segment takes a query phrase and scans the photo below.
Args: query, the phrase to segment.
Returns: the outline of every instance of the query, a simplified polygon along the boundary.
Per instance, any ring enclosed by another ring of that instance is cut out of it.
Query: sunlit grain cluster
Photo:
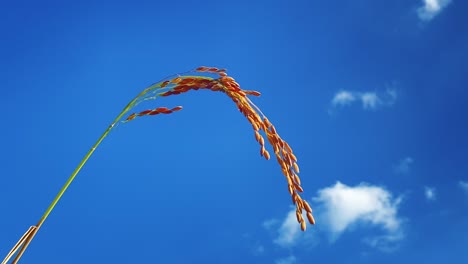
[[[161,82],[151,87],[141,94],[141,101],[149,99],[153,99],[159,96],[165,97],[166,96],[176,95],[193,90],[207,90],[223,92],[234,102],[239,110],[247,119],[253,127],[255,138],[260,146],[260,155],[269,160],[271,155],[265,147],[265,141],[261,131],[266,135],[267,140],[273,148],[274,153],[288,184],[288,190],[292,198],[292,202],[296,205],[296,216],[303,232],[306,228],[306,222],[302,215],[304,210],[308,220],[311,224],[315,224],[315,222],[310,205],[298,194],[303,192],[300,179],[298,175],[299,171],[299,167],[297,163],[297,159],[288,143],[281,138],[274,126],[255,104],[248,97],[248,95],[256,96],[260,96],[260,92],[249,90],[245,90],[241,89],[239,84],[231,77],[227,75],[226,70],[210,67],[200,67],[187,73],[211,74],[215,77],[200,75],[191,75],[185,74],[176,76],[167,80]],[[164,114],[168,114],[182,109],[181,105],[171,109],[164,107],[160,107],[151,110],[147,110],[129,115],[124,122],[131,121],[137,117],[151,115]]]
[[[306,230],[306,224],[303,214],[304,210],[310,223],[315,224],[311,207],[300,195],[303,191],[298,173],[297,159],[288,143],[281,138],[273,125],[255,104],[249,99],[247,95],[260,96],[260,92],[241,89],[239,84],[231,77],[227,75],[226,70],[212,67],[200,67],[189,72],[168,78],[145,89],[128,104],[104,132],[85,156],[63,186],[36,225],[30,227],[13,247],[1,263],[5,264],[17,253],[11,264],[16,264],[19,260],[34,237],[78,173],[102,141],[118,123],[126,113],[144,101],[183,93],[193,90],[207,90],[223,92],[234,102],[239,110],[247,119],[253,127],[255,138],[260,146],[260,155],[269,160],[271,155],[265,147],[265,141],[261,131],[263,131],[272,147],[277,160],[288,183],[288,190],[296,207],[296,216],[302,230]],[[181,105],[172,108],[160,107],[131,114],[122,122],[128,122],[138,117],[162,114],[169,114],[181,110]]]

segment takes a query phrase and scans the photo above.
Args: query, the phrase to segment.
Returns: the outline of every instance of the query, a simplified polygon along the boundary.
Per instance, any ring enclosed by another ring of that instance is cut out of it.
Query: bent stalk
[[[310,206],[300,195],[303,191],[298,173],[297,159],[288,143],[281,138],[273,125],[262,112],[247,96],[260,96],[259,92],[251,90],[243,90],[233,78],[227,75],[226,70],[207,67],[200,67],[194,70],[164,80],[145,89],[127,105],[108,127],[80,162],[35,226],[30,227],[27,232],[23,235],[8,254],[1,264],[5,264],[18,252],[12,263],[16,264],[20,259],[32,240],[56,205],[82,168],[103,140],[118,123],[128,111],[143,101],[184,93],[191,91],[204,90],[218,91],[227,95],[236,105],[238,109],[246,118],[252,126],[256,140],[260,146],[260,153],[266,160],[270,160],[270,153],[265,147],[265,140],[261,132],[265,133],[267,141],[273,148],[275,156],[288,183],[288,190],[296,207],[296,217],[301,229],[306,231],[306,221],[303,216],[303,211],[305,211],[309,224],[316,224]],[[162,114],[169,114],[181,110],[181,105],[171,109],[164,107],[160,107],[131,114],[123,122],[128,122],[138,117]],[[204,76],[200,74],[211,74],[212,76]],[[186,74],[195,72],[195,75]]]
[[[8,254],[1,264],[6,264],[17,251],[19,252],[13,260],[11,264],[16,264],[20,259],[32,240],[43,224],[56,205],[82,168],[103,140],[128,111],[138,103],[138,99],[140,98],[153,88],[159,84],[156,84],[146,89],[131,101],[114,120],[108,127],[80,162],[71,175],[67,180],[51,203],[35,226],[31,226],[28,230],[19,240]]]

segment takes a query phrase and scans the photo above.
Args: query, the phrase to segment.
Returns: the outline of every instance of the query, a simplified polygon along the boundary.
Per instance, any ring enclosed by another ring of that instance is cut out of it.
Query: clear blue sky
[[[261,158],[250,126],[226,95],[202,91],[146,102],[140,109],[182,105],[182,111],[169,115],[142,118],[118,127],[109,135],[86,165],[38,234],[22,259],[22,263],[269,263],[280,264],[323,263],[468,263],[468,122],[468,31],[467,2],[459,0],[414,0],[408,1],[356,0],[351,1],[71,1],[3,1],[0,5],[0,80],[2,92],[0,191],[0,258],[4,256],[26,229],[37,221],[67,178],[98,137],[126,104],[145,87],[167,76],[203,65],[224,68],[245,88],[262,92],[262,97],[253,99],[275,125],[282,137],[289,142],[299,160],[305,197],[313,207],[318,223],[302,234],[289,216],[291,201],[278,164]]]

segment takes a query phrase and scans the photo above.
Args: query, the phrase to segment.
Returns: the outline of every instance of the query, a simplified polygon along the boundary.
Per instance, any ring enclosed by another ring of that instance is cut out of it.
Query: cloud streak
[[[355,101],[357,99],[353,93],[351,92],[342,90],[342,91],[339,92],[335,94],[334,98],[332,100],[332,104],[333,106],[337,106],[342,105],[340,106],[348,105]]]
[[[417,9],[418,17],[423,21],[429,21],[431,20],[437,15],[446,7],[451,3],[451,0],[423,0],[423,5],[421,6]]]
[[[340,91],[335,94],[331,101],[331,106],[335,108],[349,106],[355,103],[360,102],[364,110],[374,110],[384,106],[388,106],[393,105],[397,97],[396,90],[388,89],[385,93],[379,94],[375,92],[358,92],[343,90]]]

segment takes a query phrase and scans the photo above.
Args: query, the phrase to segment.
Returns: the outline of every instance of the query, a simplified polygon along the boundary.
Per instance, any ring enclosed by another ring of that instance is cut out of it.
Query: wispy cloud
[[[362,94],[361,93],[361,98],[362,104],[364,109],[375,109],[378,105],[382,104],[382,100],[379,98],[375,92],[367,92]]]
[[[291,255],[292,256],[289,256],[285,258],[277,259],[275,262],[275,264],[292,264],[296,263],[296,259],[297,260],[295,256]]]
[[[417,10],[418,15],[421,20],[424,21],[429,21],[431,20],[437,15],[447,6],[451,3],[451,0],[422,0],[422,6],[420,6]]]
[[[278,224],[279,220],[275,219],[271,219],[264,221],[262,224],[262,225],[265,229],[270,230],[276,225]]]
[[[404,240],[404,233],[402,232],[391,232],[386,234],[378,236],[370,237],[363,239],[364,243],[365,243],[372,247],[388,253],[393,252],[397,249],[398,249],[399,243],[403,238]]]
[[[414,163],[414,159],[411,157],[406,157],[402,159],[401,159],[397,165],[395,167],[395,171],[396,173],[405,174],[409,173],[411,165]]]
[[[291,210],[293,211],[290,211],[285,219],[282,223],[278,230],[278,237],[273,242],[283,247],[287,247],[295,245],[299,237],[301,231],[300,231],[295,214],[295,210]]]
[[[275,237],[273,240],[274,244],[284,248],[291,248],[299,244],[302,246],[309,247],[316,245],[318,241],[316,230],[312,228],[308,229],[307,232],[302,232],[296,218],[295,211],[295,207],[291,206],[291,211],[288,212],[286,216],[283,220],[274,219],[268,220],[263,223],[263,227],[267,230],[271,232]],[[303,217],[306,218],[305,214]]]
[[[335,106],[342,105],[340,106],[348,105],[355,101],[356,99],[355,95],[351,92],[342,90],[335,94],[334,98],[332,100],[332,105]]]
[[[397,94],[395,90],[391,89],[386,89],[388,90],[384,93],[379,94],[375,92],[356,92],[352,91],[342,90],[336,93],[331,101],[331,106],[334,108],[338,107],[342,107],[351,105],[356,102],[360,102],[364,110],[374,110],[379,108],[383,106],[388,106],[393,105],[397,97]]]
[[[462,187],[462,190],[466,192],[467,195],[468,193],[468,182],[463,181],[459,181],[459,185],[461,189]]]
[[[432,201],[436,200],[436,192],[435,188],[426,186],[424,188],[424,193],[427,200]]]

